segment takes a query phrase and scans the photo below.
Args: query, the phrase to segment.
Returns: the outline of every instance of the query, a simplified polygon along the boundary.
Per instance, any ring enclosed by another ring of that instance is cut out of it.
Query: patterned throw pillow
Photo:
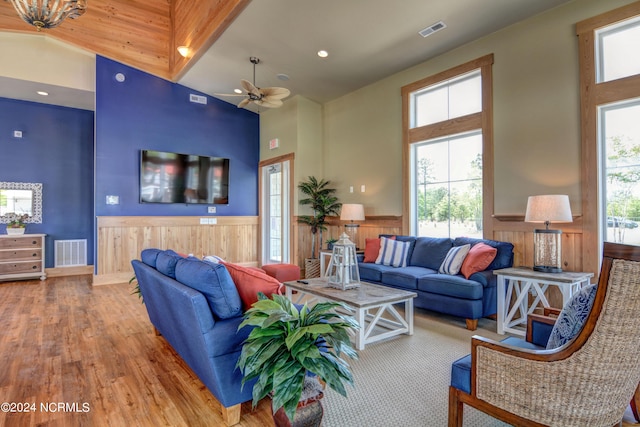
[[[562,310],[554,326],[547,343],[546,349],[555,349],[565,344],[573,339],[581,331],[592,308],[598,286],[594,284],[585,287],[575,294],[572,297]]]
[[[447,254],[438,271],[442,274],[457,275],[459,272],[465,258],[469,252],[471,245],[467,244],[465,245],[452,247]]]
[[[379,253],[375,263],[395,267],[406,267],[406,260],[410,245],[410,242],[404,242],[391,239],[384,237],[380,237],[381,243]]]

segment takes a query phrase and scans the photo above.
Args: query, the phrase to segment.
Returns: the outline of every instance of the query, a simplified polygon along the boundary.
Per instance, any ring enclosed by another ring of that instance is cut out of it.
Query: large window
[[[582,258],[585,271],[598,271],[600,250],[603,241],[640,245],[640,121],[640,58],[637,53],[640,49],[640,3],[636,2],[578,23],[581,91],[582,151],[583,161],[582,184],[583,201],[582,205],[583,237],[583,247]]]
[[[486,232],[485,221],[490,216],[493,203],[492,191],[484,189],[492,187],[492,168],[485,167],[492,161],[491,114],[491,65],[494,58],[490,55],[404,87],[403,98],[405,103],[406,181],[406,212],[405,231],[413,235],[439,237],[455,237],[460,236],[483,237]]]

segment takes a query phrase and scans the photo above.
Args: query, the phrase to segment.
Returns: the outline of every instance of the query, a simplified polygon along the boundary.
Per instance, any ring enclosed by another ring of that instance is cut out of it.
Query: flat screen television
[[[146,203],[214,204],[228,204],[229,172],[229,159],[214,157],[147,150],[141,150],[140,159],[140,202]]]

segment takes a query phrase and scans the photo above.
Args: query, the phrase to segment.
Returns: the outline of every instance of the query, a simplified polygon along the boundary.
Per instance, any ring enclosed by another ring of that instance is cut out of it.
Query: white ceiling
[[[212,47],[198,60],[178,83],[213,96],[218,93],[232,93],[233,89],[240,87],[240,79],[253,80],[253,66],[248,59],[253,55],[262,61],[256,68],[256,83],[258,87],[281,86],[291,90],[291,96],[299,95],[319,103],[327,102],[488,34],[554,7],[574,0],[253,0]],[[16,86],[0,79],[0,96],[31,100],[16,93],[22,91],[34,93],[25,81]],[[87,93],[70,89],[68,94],[59,96],[64,101],[54,103],[86,109]],[[444,21],[446,28],[425,38],[417,32],[439,21]],[[235,105],[243,98],[216,96]],[[319,49],[328,50],[329,56],[323,59],[316,54]],[[287,74],[290,79],[284,82],[275,76],[280,73]],[[79,96],[77,106],[72,100]]]

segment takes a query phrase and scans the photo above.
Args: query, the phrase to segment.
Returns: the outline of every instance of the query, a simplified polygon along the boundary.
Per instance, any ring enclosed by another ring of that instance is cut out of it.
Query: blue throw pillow
[[[156,260],[156,269],[161,273],[174,279],[176,278],[175,273],[175,269],[177,261],[184,258],[172,250],[165,250],[158,253]]]
[[[156,268],[156,263],[158,254],[163,251],[162,250],[154,248],[150,248],[148,249],[144,249],[141,253],[141,261],[145,264],[151,267]]]
[[[215,264],[209,263],[191,258],[193,259],[182,259],[178,261],[175,269],[176,275],[176,279],[183,284],[200,292],[204,295],[215,317],[219,319],[226,319],[242,315],[242,302],[235,285],[227,269],[221,264]]]
[[[379,253],[375,263],[395,267],[406,267],[407,255],[409,250],[410,244],[409,242],[404,242],[381,237],[381,244]]]
[[[562,310],[553,328],[546,346],[547,349],[555,349],[565,344],[573,339],[581,331],[592,308],[597,289],[597,284],[587,286],[582,289],[572,297]]]

